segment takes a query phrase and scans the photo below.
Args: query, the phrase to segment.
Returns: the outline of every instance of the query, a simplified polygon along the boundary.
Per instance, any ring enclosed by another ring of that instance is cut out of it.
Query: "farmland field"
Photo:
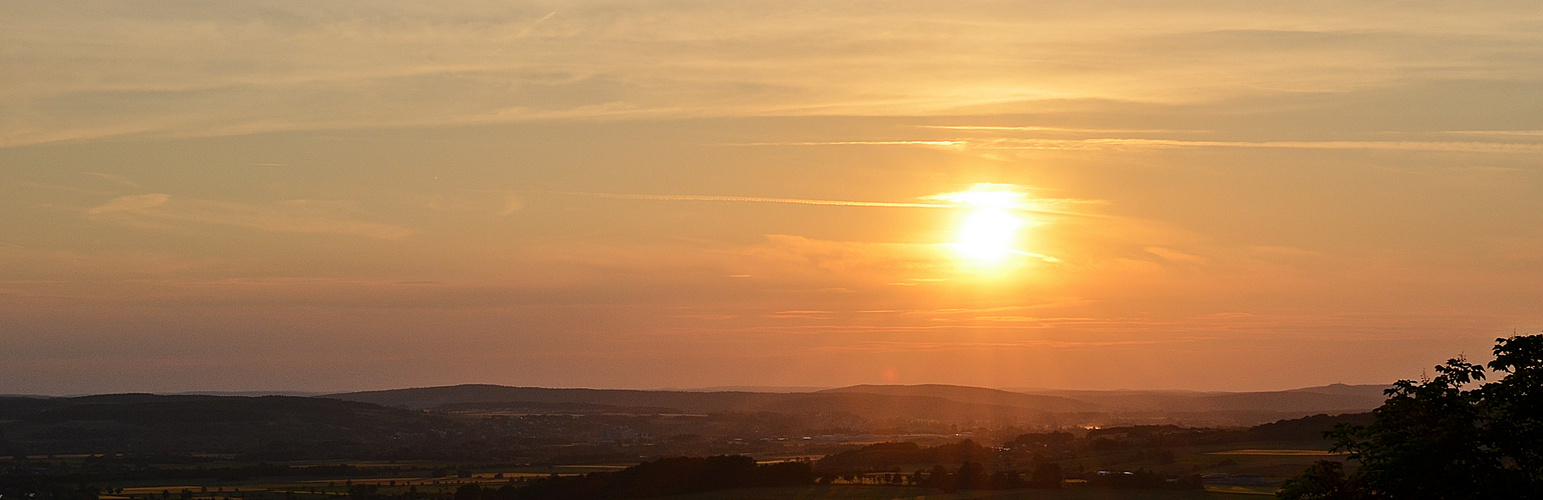
[[[1272,497],[1272,493],[1254,490],[1221,491],[1121,490],[1074,487],[1056,490],[966,491],[950,493],[941,493],[933,489],[890,486],[835,485],[828,486],[739,489],[660,497],[660,500],[920,500],[1181,500],[1243,500]]]

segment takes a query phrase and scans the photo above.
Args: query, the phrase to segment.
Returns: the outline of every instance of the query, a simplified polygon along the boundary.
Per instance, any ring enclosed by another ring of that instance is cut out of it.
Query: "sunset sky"
[[[1543,329],[1543,3],[1519,2],[859,2],[442,2],[301,0],[208,2],[2,2],[0,19],[0,393],[243,390],[333,391],[467,383],[632,388],[945,383],[1000,387],[1262,390],[1414,378],[1452,355],[1486,361],[1493,338]]]

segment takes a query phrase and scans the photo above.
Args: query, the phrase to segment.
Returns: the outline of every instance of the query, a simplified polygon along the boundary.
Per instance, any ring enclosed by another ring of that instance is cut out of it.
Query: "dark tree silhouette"
[[[480,500],[483,493],[482,489],[476,484],[465,484],[456,489],[452,500]]]
[[[1492,417],[1486,423],[1484,439],[1486,443],[1491,443],[1501,455],[1511,462],[1508,480],[1526,486],[1522,492],[1536,499],[1543,495],[1543,441],[1543,334],[1499,339],[1494,350],[1496,359],[1487,365],[1490,369],[1508,374],[1499,381],[1486,385],[1480,390],[1482,399]]]
[[[1057,489],[1062,487],[1063,478],[1063,473],[1061,467],[1055,463],[1044,463],[1037,466],[1034,471],[1028,482],[1028,486],[1032,488],[1049,489]]]
[[[1354,500],[1358,496],[1351,490],[1341,462],[1323,460],[1317,462],[1306,471],[1297,477],[1284,481],[1278,497],[1305,500]]]
[[[958,488],[968,490],[988,489],[991,485],[989,475],[983,464],[968,461],[961,464],[955,474],[957,478]]]
[[[1487,378],[1485,368],[1457,357],[1435,368],[1437,376],[1419,381],[1401,380],[1386,392],[1389,399],[1373,413],[1373,421],[1366,425],[1340,424],[1326,435],[1335,441],[1335,450],[1350,452],[1348,458],[1360,466],[1347,476],[1342,469],[1320,463],[1289,482],[1277,496],[1284,499],[1352,498],[1377,499],[1434,499],[1543,498],[1543,334],[1498,339],[1489,368],[1505,376],[1473,390],[1464,387]]]

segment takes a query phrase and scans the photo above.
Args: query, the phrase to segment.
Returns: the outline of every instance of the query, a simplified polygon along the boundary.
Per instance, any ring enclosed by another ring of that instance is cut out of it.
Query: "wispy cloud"
[[[552,193],[616,199],[672,201],[735,202],[857,207],[950,209],[972,206],[969,202],[949,197],[952,193],[923,196],[917,201],[894,202],[884,201],[839,200],[744,196],[706,195],[671,195],[583,192],[554,192]],[[1018,211],[1046,215],[1099,217],[1095,214],[1078,212],[1064,208],[1076,205],[1099,205],[1105,203],[1100,200],[1089,200],[1031,197],[1025,193],[1018,193],[1023,195],[1021,202],[1010,208]],[[1017,190],[1022,187],[1011,186]]]
[[[1096,10],[1070,5],[1023,10],[998,2],[841,3],[812,11],[783,5],[662,1],[646,7],[598,2],[567,2],[560,13],[539,6],[477,3],[434,6],[373,2],[325,7],[307,3],[221,2],[170,15],[143,4],[92,10],[89,3],[63,0],[40,6],[0,5],[0,44],[10,48],[6,77],[0,77],[0,146],[126,134],[204,135],[274,130],[503,122],[549,117],[841,115],[898,116],[1025,113],[1068,102],[1194,103],[1236,98],[1397,87],[1411,81],[1526,81],[1538,78],[1535,14],[1505,3],[1456,9],[1438,4],[1346,11],[1322,6],[1226,5],[1197,1],[1151,6],[1139,1]]]
[[[892,141],[808,141],[772,142],[723,143],[727,146],[921,146],[955,148],[961,148],[969,145],[971,141],[965,140],[894,140]]]
[[[1490,153],[1532,153],[1543,152],[1543,144],[1527,143],[1408,141],[1211,141],[1135,138],[1098,138],[1094,139],[1018,139],[971,142],[971,147],[982,149],[1041,149],[1064,150],[1137,148],[1253,148],[1288,149],[1360,150],[1379,150]]]
[[[745,145],[809,146],[873,145],[892,146],[942,147],[953,149],[997,150],[1102,150],[1135,149],[1214,148],[1313,149],[1326,150],[1369,150],[1492,153],[1532,153],[1543,152],[1543,144],[1533,143],[1457,141],[1228,141],[1114,137],[1108,138],[1060,139],[1034,138],[1002,138],[998,137],[941,140],[849,141],[832,141],[753,143]],[[1521,132],[1517,132],[1511,135],[1531,135]]]
[[[1533,137],[1543,137],[1543,130],[1460,130],[1456,131],[1446,131],[1440,132],[1445,134],[1491,136]]]
[[[1145,129],[1097,128],[1070,127],[1058,126],[1000,126],[978,125],[918,125],[917,128],[952,130],[1008,132],[1061,132],[1084,133],[1174,133],[1183,132],[1196,133],[1211,132],[1206,130]]]
[[[931,342],[887,341],[877,340],[841,345],[819,347],[814,350],[830,352],[906,352],[929,351],[973,351],[984,350],[991,351],[1052,348],[1059,349],[1091,348],[1129,346],[1144,346],[1201,342],[1211,339],[1202,337],[1187,337],[1182,338],[1155,340],[1081,341],[1053,340],[1025,340],[1005,342]]]
[[[1153,246],[1144,248],[1145,251],[1171,262],[1201,265],[1208,263],[1208,259],[1198,256],[1163,247],[1157,247]]]
[[[82,172],[83,174],[95,177],[111,183],[116,184],[122,187],[135,188],[142,188],[138,183],[126,177],[120,175],[98,172]]]
[[[334,234],[393,240],[402,239],[414,233],[411,229],[399,225],[357,220],[352,218],[356,211],[343,204],[294,200],[268,205],[257,205],[194,199],[175,199],[164,192],[119,197],[85,210],[85,216],[98,220],[115,222],[157,229],[180,230],[192,225],[218,225],[239,227],[268,232],[314,234]]]
[[[520,31],[517,36],[521,38],[529,36],[532,30],[553,17],[558,13],[553,11],[538,19]]]
[[[159,193],[125,196],[113,199],[103,204],[90,208],[85,212],[89,215],[104,215],[127,212],[143,212],[166,204],[170,199],[170,195]]]

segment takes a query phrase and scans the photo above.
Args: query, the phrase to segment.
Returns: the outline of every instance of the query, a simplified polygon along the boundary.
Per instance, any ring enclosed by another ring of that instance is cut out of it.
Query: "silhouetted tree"
[[[1506,376],[1471,391],[1464,387],[1485,378],[1485,368],[1457,357],[1436,368],[1437,377],[1418,381],[1400,380],[1386,392],[1388,399],[1373,414],[1373,421],[1366,425],[1340,424],[1326,435],[1335,440],[1335,450],[1347,451],[1360,466],[1351,474],[1336,473],[1330,466],[1317,465],[1291,481],[1292,488],[1282,488],[1280,499],[1307,499],[1317,492],[1348,491],[1348,498],[1393,499],[1543,498],[1543,334],[1498,339],[1489,368]]]
[[[986,489],[990,487],[990,478],[984,466],[979,463],[966,461],[962,463],[958,470],[955,473],[958,489],[968,490],[977,489]]]
[[[946,493],[950,493],[958,489],[958,484],[957,477],[946,469],[941,465],[934,465],[927,475],[925,486],[939,489]]]
[[[1028,482],[1030,488],[1050,489],[1062,487],[1062,482],[1064,478],[1063,473],[1059,465],[1055,463],[1044,463],[1037,466]]]
[[[481,487],[476,484],[466,484],[457,488],[453,497],[454,500],[481,500],[483,491]]]
[[[1277,497],[1303,500],[1354,500],[1359,497],[1351,488],[1343,468],[1343,463],[1324,460],[1317,462],[1301,475],[1287,480],[1282,485]]]
[[[1016,470],[1008,470],[1006,471],[999,471],[991,475],[989,488],[998,490],[1019,489],[1027,487],[1027,483]]]
[[[1508,374],[1498,381],[1484,385],[1479,392],[1489,417],[1485,426],[1483,438],[1486,444],[1492,444],[1508,463],[1506,481],[1516,485],[1517,492],[1532,498],[1543,498],[1543,334],[1499,339],[1493,351],[1497,358],[1487,365],[1492,370]]]

